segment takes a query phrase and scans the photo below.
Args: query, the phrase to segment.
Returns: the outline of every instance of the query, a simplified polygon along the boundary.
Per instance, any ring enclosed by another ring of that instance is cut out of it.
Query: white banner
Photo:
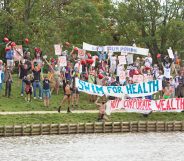
[[[79,91],[94,95],[103,96],[103,95],[117,97],[122,98],[126,95],[128,95],[130,97],[142,97],[151,95],[159,91],[160,90],[162,90],[162,81],[160,80],[156,80],[147,82],[143,82],[139,84],[129,84],[125,86],[102,86],[94,84],[89,83],[76,78],[76,89],[77,87]]]
[[[125,110],[128,112],[137,112],[144,113],[152,111],[161,112],[180,112],[184,110],[184,98],[173,98],[169,99],[154,100],[144,99],[129,99],[121,100],[119,99],[115,100],[111,100],[106,103],[106,109],[108,114],[116,110],[124,109]]]
[[[83,48],[84,50],[93,51],[102,51],[117,52],[130,53],[137,54],[145,56],[147,56],[149,52],[149,49],[144,48],[140,48],[131,46],[112,46],[114,45],[108,46],[99,46],[88,44],[84,42],[83,43]]]

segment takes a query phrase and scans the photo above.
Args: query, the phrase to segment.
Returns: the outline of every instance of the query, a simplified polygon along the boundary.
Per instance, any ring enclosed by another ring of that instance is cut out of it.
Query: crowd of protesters
[[[148,96],[147,99],[166,99],[176,97],[184,97],[184,69],[181,60],[177,54],[174,54],[174,58],[170,58],[166,55],[157,54],[157,60],[154,64],[151,54],[144,56],[135,55],[133,63],[124,65],[120,64],[118,58],[118,53],[111,53],[107,51],[101,51],[93,52],[93,54],[86,52],[84,58],[78,58],[78,47],[71,47],[70,43],[66,42],[63,46],[63,51],[60,56],[66,56],[67,65],[63,67],[58,61],[58,58],[49,58],[47,61],[47,57],[42,55],[42,51],[39,47],[34,49],[34,53],[30,53],[29,51],[25,51],[18,65],[19,78],[21,79],[21,83],[20,96],[26,96],[26,101],[31,102],[32,94],[33,92],[33,99],[43,99],[45,107],[49,107],[51,94],[55,91],[58,96],[62,84],[64,95],[58,110],[59,113],[66,100],[68,105],[67,112],[71,112],[70,108],[79,105],[79,92],[75,85],[75,77],[90,83],[106,86],[120,86],[135,83],[140,83],[135,81],[134,76],[137,75],[142,75],[143,78],[151,76],[150,79],[161,79],[162,81],[163,90],[159,92],[158,97],[154,96]],[[11,86],[13,81],[12,74],[14,67],[14,53],[16,44],[10,41],[6,43],[5,54],[6,62],[0,61],[0,91],[2,91],[2,84],[5,83],[5,97],[11,97]],[[104,96],[99,104],[97,96],[89,95],[89,101],[96,103],[97,106],[100,106],[100,118],[102,119],[105,112],[104,105],[107,100]],[[125,72],[124,80],[120,79],[120,70]],[[49,66],[47,73],[43,73],[44,66]],[[95,54],[95,61],[91,56]],[[110,97],[107,99],[115,99],[114,97]],[[38,95],[36,94],[38,89]]]

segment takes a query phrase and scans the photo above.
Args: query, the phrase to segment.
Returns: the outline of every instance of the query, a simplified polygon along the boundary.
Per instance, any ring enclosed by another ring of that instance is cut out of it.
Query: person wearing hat
[[[5,92],[5,97],[10,97],[11,93],[11,85],[13,81],[12,78],[11,70],[9,66],[8,65],[5,71],[5,75],[4,82],[6,83]]]

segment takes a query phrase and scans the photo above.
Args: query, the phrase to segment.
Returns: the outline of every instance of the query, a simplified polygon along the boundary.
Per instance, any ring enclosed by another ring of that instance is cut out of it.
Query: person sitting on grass
[[[68,79],[67,81],[63,80],[63,86],[64,92],[64,96],[63,100],[62,100],[60,105],[58,109],[59,114],[60,113],[61,107],[66,100],[68,101],[68,105],[67,112],[68,113],[72,112],[70,111],[70,107],[71,99],[72,89],[70,85],[70,81]]]
[[[49,107],[50,101],[50,95],[51,97],[50,90],[50,82],[47,76],[45,76],[43,80],[43,88],[42,93],[43,91],[42,95],[44,100],[44,105],[45,107]]]
[[[104,121],[108,120],[108,119],[105,114],[106,106],[105,102],[106,103],[103,99],[101,103],[98,102],[100,98],[98,97],[96,101],[95,100],[95,104],[99,107],[99,114],[98,121],[101,121],[106,120]]]

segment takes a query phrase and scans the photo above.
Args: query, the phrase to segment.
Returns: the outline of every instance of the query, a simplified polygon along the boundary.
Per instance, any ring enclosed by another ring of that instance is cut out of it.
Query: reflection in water
[[[149,161],[153,160],[160,161],[183,161],[184,159],[183,155],[184,147],[184,133],[127,133],[125,134],[101,134],[79,135],[71,135],[49,136],[20,137],[0,138],[0,161],[125,161]]]

